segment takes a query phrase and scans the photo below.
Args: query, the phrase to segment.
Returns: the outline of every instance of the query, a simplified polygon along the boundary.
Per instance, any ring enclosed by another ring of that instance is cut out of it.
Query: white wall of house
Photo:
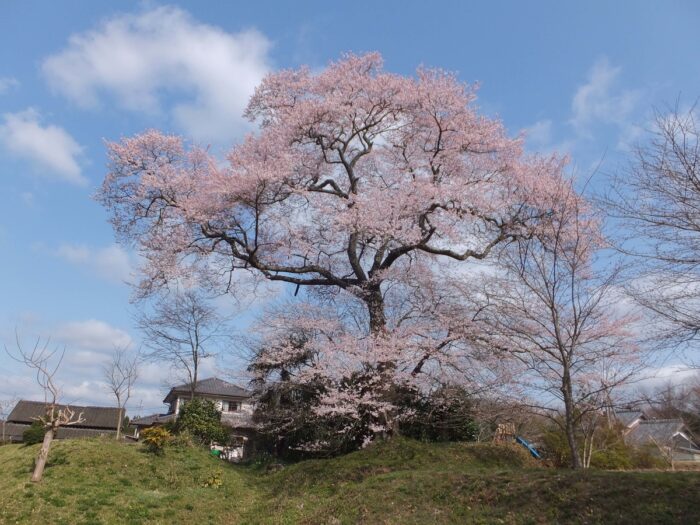
[[[232,400],[227,400],[219,398],[206,396],[196,396],[197,398],[210,400],[214,403],[217,409],[223,413],[234,412],[238,412],[248,414],[253,414],[253,404],[246,401]],[[179,414],[180,408],[189,400],[189,396],[178,396],[175,402],[174,414]],[[235,409],[230,411],[230,405],[235,405]]]

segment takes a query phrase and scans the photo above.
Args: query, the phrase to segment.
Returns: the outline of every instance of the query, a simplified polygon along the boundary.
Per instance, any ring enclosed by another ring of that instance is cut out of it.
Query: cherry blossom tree
[[[618,282],[619,268],[607,266],[600,253],[605,246],[595,215],[571,188],[568,194],[563,195],[546,226],[529,239],[519,240],[501,253],[501,262],[507,273],[494,279],[489,295],[493,306],[487,322],[494,327],[492,334],[494,344],[499,348],[508,348],[521,364],[518,382],[529,396],[531,407],[547,415],[562,428],[568,442],[573,469],[589,465],[593,424],[601,410],[612,407],[614,390],[632,379],[641,366],[641,349],[634,337],[634,324],[638,318],[633,311],[620,308],[620,300],[624,298]],[[584,451],[579,450],[578,437],[584,434]]]
[[[266,280],[286,283],[310,297],[343,305],[341,317],[301,307],[295,326],[313,331],[314,356],[307,372],[322,378],[325,386],[318,410],[333,413],[355,412],[366,402],[378,425],[391,429],[396,385],[436,373],[457,374],[472,350],[465,307],[451,297],[448,274],[441,274],[440,266],[484,260],[507,243],[529,237],[546,223],[566,186],[563,158],[525,155],[520,139],[509,138],[500,122],[480,115],[474,105],[475,89],[459,82],[454,75],[440,70],[419,69],[413,78],[384,72],[379,54],[347,55],[318,74],[304,68],[268,74],[251,99],[245,114],[260,130],[232,148],[224,166],[204,148],[187,145],[182,138],[153,130],[109,145],[110,170],[97,197],[110,212],[119,239],[134,244],[145,261],[138,295],[145,298],[179,279],[193,279],[237,293],[235,274],[246,271]],[[263,354],[271,363],[292,359],[297,349],[279,343]]]

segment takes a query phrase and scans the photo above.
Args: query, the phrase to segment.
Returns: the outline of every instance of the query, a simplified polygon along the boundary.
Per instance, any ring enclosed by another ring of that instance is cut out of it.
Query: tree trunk
[[[190,401],[194,400],[194,394],[197,389],[197,375],[199,371],[199,361],[197,353],[200,350],[196,350],[192,353],[194,358],[192,361],[192,383],[190,386]]]
[[[123,419],[123,409],[120,405],[119,410],[117,425],[117,429],[116,438],[117,442],[120,439],[122,423]]]
[[[583,463],[583,468],[586,469],[590,468],[590,467],[594,445],[594,439],[595,429],[593,429],[589,434],[584,437]]]
[[[369,315],[370,333],[375,334],[381,333],[386,328],[386,319],[384,311],[384,302],[381,290],[380,284],[375,284],[368,289],[365,298],[365,302],[367,306]]]
[[[35,467],[31,479],[32,482],[37,482],[41,481],[47,460],[51,444],[54,437],[54,429],[53,426],[46,431],[39,454],[36,460]]]
[[[565,370],[562,380],[562,391],[564,399],[565,409],[565,431],[570,450],[571,458],[571,465],[573,469],[581,469],[581,462],[578,451],[578,447],[576,442],[574,418],[574,408],[573,395],[571,385],[571,381],[568,370]]]
[[[386,328],[386,318],[384,310],[384,301],[381,290],[381,283],[376,283],[367,288],[364,300],[368,310],[370,333],[375,336],[383,333]],[[395,410],[388,409],[382,411],[379,418],[386,429],[382,432],[382,437],[386,439],[399,434],[399,427]],[[380,374],[388,376],[395,368],[396,363],[390,362],[383,362],[378,364],[378,370]],[[396,389],[390,382],[391,380],[387,377],[382,386],[387,387],[386,396],[387,401],[392,401],[396,396]]]

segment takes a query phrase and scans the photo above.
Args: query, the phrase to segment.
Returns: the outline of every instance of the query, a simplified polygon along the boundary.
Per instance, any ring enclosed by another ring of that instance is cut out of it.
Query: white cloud
[[[536,122],[529,127],[523,130],[525,134],[525,143],[528,150],[534,152],[545,154],[550,153],[555,153],[563,154],[570,153],[574,148],[575,144],[571,139],[561,140],[555,140],[554,123],[548,119],[544,119]]]
[[[61,393],[61,400],[68,403],[92,405],[113,405],[114,401],[102,379],[102,366],[107,363],[114,347],[130,345],[132,351],[136,351],[137,345],[125,330],[115,327],[104,321],[90,319],[46,325],[31,314],[16,320],[20,325],[20,338],[25,348],[30,348],[41,335],[41,343],[48,341],[49,349],[57,349],[59,353],[65,346],[65,354],[56,377]],[[163,411],[162,399],[167,388],[181,381],[166,363],[142,363],[141,372],[128,405],[130,415],[151,413]],[[24,399],[43,400],[43,394],[30,370],[0,352],[0,401],[20,398]],[[14,351],[14,329],[0,324],[0,345],[7,344],[10,351]],[[201,370],[211,376],[212,366],[208,361]],[[56,363],[57,353],[51,363]]]
[[[3,114],[3,121],[0,125],[0,144],[10,153],[16,156],[30,161],[43,173],[71,183],[83,185],[88,181],[82,175],[78,160],[82,153],[82,148],[69,133],[62,128],[54,125],[41,125],[39,112],[31,108],[21,112]]]
[[[114,396],[110,392],[106,383],[100,380],[86,379],[79,382],[63,382],[62,397],[68,403],[104,406],[115,406]],[[140,387],[138,381],[132,391],[127,407],[127,413],[131,416],[146,415],[154,413],[164,413],[168,407],[162,403],[164,396],[162,389],[154,387]]]
[[[623,131],[625,135],[629,134],[629,119],[641,97],[641,93],[636,90],[621,90],[617,88],[621,67],[612,67],[607,58],[603,57],[596,62],[590,70],[587,82],[578,88],[572,100],[572,117],[570,122],[578,134],[589,137],[593,126],[601,123],[614,124],[625,128]]]
[[[82,350],[95,351],[111,351],[116,347],[122,348],[130,346],[133,342],[128,333],[121,329],[112,326],[106,322],[94,319],[88,319],[90,320],[67,322],[56,327],[53,333],[54,340],[64,344],[68,347],[78,351]]]
[[[91,248],[83,244],[62,244],[55,250],[54,254],[59,257],[73,264],[88,267],[95,273],[101,277],[116,282],[122,282],[129,281],[133,274],[133,270],[131,260],[128,253],[115,243],[103,248]]]
[[[160,7],[137,14],[126,14],[113,17],[91,31],[72,35],[66,48],[44,60],[43,71],[53,89],[84,107],[95,107],[105,94],[112,97],[125,109],[140,112],[158,112],[166,105],[178,126],[199,140],[207,140],[221,143],[239,135],[248,128],[241,115],[249,97],[268,69],[270,42],[264,35],[253,29],[233,34],[195,20],[186,11],[173,7]],[[167,103],[165,95],[178,95],[180,101],[171,105]]]
[[[78,370],[74,368],[63,367],[57,380],[59,386],[61,402],[81,405],[96,406],[115,406],[114,396],[109,391],[105,382],[99,379],[100,370],[97,362],[92,369]],[[162,403],[164,389],[159,385],[144,384],[141,380],[137,380],[127,407],[128,415],[133,416],[163,412],[168,408]],[[7,377],[0,391],[0,401],[24,399],[40,401],[44,400],[43,392],[36,383],[32,375],[23,370],[18,370],[18,375]],[[7,411],[11,410],[13,404]]]
[[[15,88],[19,87],[19,81],[12,77],[0,77],[0,95],[4,94]]]
[[[651,367],[644,370],[641,375],[641,380],[634,385],[641,389],[652,389],[662,387],[669,385],[678,386],[696,380],[700,378],[700,371],[683,364],[671,364],[655,368]]]
[[[601,137],[612,138],[616,141],[615,147],[620,150],[627,150],[644,130],[634,122],[639,116],[640,103],[646,91],[642,89],[625,89],[620,86],[621,67],[613,66],[606,57],[601,57],[590,69],[586,82],[577,88],[572,98],[570,116],[567,121],[569,126],[567,132],[562,136],[562,128],[549,119],[540,119],[524,130],[526,139],[525,143],[528,150],[546,153],[551,152],[567,153],[578,152],[579,156],[587,151],[594,139],[598,142]],[[598,169],[601,161],[597,157],[591,164],[592,171]]]
[[[548,119],[535,122],[534,124],[525,130],[528,145],[530,145],[535,148],[547,146],[552,142],[552,121]]]

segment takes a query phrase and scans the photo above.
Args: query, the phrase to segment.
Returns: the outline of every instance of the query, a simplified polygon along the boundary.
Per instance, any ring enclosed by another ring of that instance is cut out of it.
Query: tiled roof
[[[195,394],[205,395],[242,398],[247,398],[251,396],[250,392],[241,387],[218,378],[209,378],[196,382]],[[187,383],[173,387],[165,398],[163,402],[168,403],[175,399],[175,394],[189,394],[191,384]]]
[[[623,425],[627,427],[636,421],[637,419],[644,418],[644,413],[639,410],[622,410],[620,411],[616,411],[615,415],[618,421]]]
[[[120,411],[115,407],[102,407],[70,405],[59,405],[59,408],[63,408],[68,407],[75,412],[76,416],[82,413],[82,417],[84,421],[76,425],[72,425],[72,428],[89,428],[109,430],[116,430],[118,420]],[[7,421],[12,423],[29,424],[37,420],[37,418],[45,415],[47,405],[43,402],[20,400],[9,415]]]
[[[56,439],[71,439],[97,437],[107,435],[116,435],[116,429],[82,428],[78,428],[71,426],[59,427],[56,435]],[[23,432],[30,428],[31,424],[15,423],[5,423],[5,440],[13,442],[21,442],[23,439]],[[2,429],[0,426],[0,441],[2,438]]]
[[[626,435],[630,443],[637,445],[643,445],[653,443],[663,446],[671,445],[675,434],[684,430],[685,426],[682,420],[678,419],[660,419],[658,420],[652,420],[642,421]]]
[[[175,419],[177,415],[173,414],[153,414],[147,416],[136,418],[130,421],[130,425],[137,426],[150,426],[156,424],[164,424]]]

